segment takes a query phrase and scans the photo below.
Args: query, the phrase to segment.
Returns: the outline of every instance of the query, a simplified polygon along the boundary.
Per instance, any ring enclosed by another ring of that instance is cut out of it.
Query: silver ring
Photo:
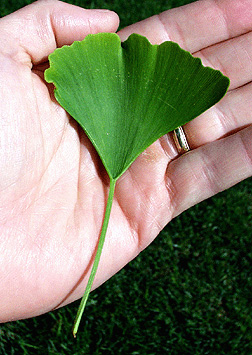
[[[187,152],[190,151],[190,148],[184,131],[181,125],[180,127],[179,127],[173,131],[173,136],[176,146],[178,150],[179,154],[182,154]]]

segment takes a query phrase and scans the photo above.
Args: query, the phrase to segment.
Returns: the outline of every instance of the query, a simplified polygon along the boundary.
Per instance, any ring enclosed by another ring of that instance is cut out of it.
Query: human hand
[[[172,143],[164,145],[164,151],[169,158],[165,175],[166,185],[170,200],[168,207],[172,218],[192,206],[209,197],[234,185],[252,174],[252,166],[251,162],[252,154],[252,113],[251,109],[252,93],[252,50],[251,46],[252,32],[252,1],[230,0],[207,1],[203,0],[178,8],[173,9],[130,26],[118,33],[123,41],[132,33],[138,33],[147,37],[151,43],[156,44],[169,40],[176,42],[184,49],[190,52],[196,57],[201,58],[204,65],[209,66],[222,71],[223,74],[229,77],[231,82],[228,93],[217,105],[184,126],[184,130],[192,151],[188,154],[178,157],[176,151],[171,149]]]
[[[95,150],[77,125],[54,100],[43,80],[44,63],[48,54],[54,50],[56,37],[59,45],[81,39],[89,32],[79,19],[80,13],[72,14],[71,31],[64,30],[68,23],[69,6],[50,2],[44,8],[43,20],[37,14],[31,30],[28,24],[27,8],[0,21],[1,51],[1,88],[3,100],[0,119],[1,155],[0,209],[1,227],[0,259],[1,265],[1,321],[27,317],[43,313],[81,297],[85,288],[101,228],[108,190],[108,180]],[[204,64],[220,69],[231,79],[230,90],[223,100],[210,110],[186,125],[185,130],[192,151],[182,156],[178,155],[171,134],[164,136],[145,151],[118,181],[108,230],[94,286],[98,286],[122,267],[150,243],[170,220],[187,208],[251,175],[251,124],[252,116],[250,107],[251,91],[250,77],[251,67],[249,39],[252,26],[252,1],[245,2],[234,0],[224,0],[217,2],[203,1],[169,11],[129,27],[119,33],[124,40],[133,31],[147,36],[151,42],[159,43],[168,39],[176,41],[184,48],[202,58]],[[116,30],[117,20],[112,14],[100,15],[102,19],[110,19],[106,24],[99,19],[100,26],[92,19],[91,26],[94,32]],[[68,7],[63,16],[51,9],[59,6]],[[42,2],[29,7],[31,12],[44,7]],[[9,28],[6,43],[2,41],[4,26]],[[49,16],[44,13],[52,14],[54,32],[50,26]],[[41,36],[42,22],[48,30]],[[31,70],[31,62],[40,64]]]
[[[89,33],[117,31],[119,17],[113,12],[86,10],[57,1],[48,0],[36,2],[0,20],[0,86],[1,98],[0,121],[0,241],[0,278],[1,282],[0,295],[0,321],[29,317],[48,311],[56,306],[76,284],[88,264],[94,248],[102,219],[104,202],[104,189],[97,175],[98,158],[90,144],[64,110],[53,101],[53,97],[43,79],[44,70],[48,66],[47,57],[57,47],[82,39]],[[80,252],[80,258],[75,256]]]

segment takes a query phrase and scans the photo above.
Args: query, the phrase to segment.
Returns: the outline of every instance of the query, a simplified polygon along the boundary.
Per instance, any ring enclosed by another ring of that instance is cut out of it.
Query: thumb
[[[105,10],[89,10],[55,0],[41,0],[25,7],[1,19],[0,20],[0,51],[25,64],[37,64],[46,60],[49,54],[62,45],[69,44],[76,40],[81,40],[87,35],[91,33],[106,32],[113,32],[117,29],[119,22],[117,14],[111,11]]]

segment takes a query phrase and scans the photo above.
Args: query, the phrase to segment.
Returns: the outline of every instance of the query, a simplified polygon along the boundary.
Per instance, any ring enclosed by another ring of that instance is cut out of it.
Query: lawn
[[[219,355],[252,355],[252,254],[251,241],[252,219],[252,183],[251,178],[188,210],[171,222],[151,245],[134,260],[105,284],[91,294],[77,338],[73,339],[71,333],[72,323],[76,313],[79,301],[61,309],[32,319],[7,323],[0,326],[0,354],[53,354],[96,355],[100,354],[145,355],[167,354],[184,355],[214,354]],[[131,0],[125,1],[113,0],[79,1],[68,1],[88,8],[111,8],[120,15],[122,27],[169,8],[192,2],[180,0],[161,1],[145,0]],[[31,2],[23,0],[15,1],[2,0],[0,6],[0,15],[3,16]]]

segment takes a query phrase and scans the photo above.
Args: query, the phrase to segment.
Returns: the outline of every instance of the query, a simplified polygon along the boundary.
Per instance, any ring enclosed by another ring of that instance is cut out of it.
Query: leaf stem
[[[73,327],[73,335],[75,338],[78,330],[78,329],[85,307],[88,298],[91,290],[92,286],[97,270],[101,255],[104,243],[110,216],[113,199],[114,196],[115,186],[117,179],[113,180],[115,179],[110,178],[110,183],[109,192],[104,218],[101,232],[97,249],[94,261],[87,285],[79,307],[76,316]]]

